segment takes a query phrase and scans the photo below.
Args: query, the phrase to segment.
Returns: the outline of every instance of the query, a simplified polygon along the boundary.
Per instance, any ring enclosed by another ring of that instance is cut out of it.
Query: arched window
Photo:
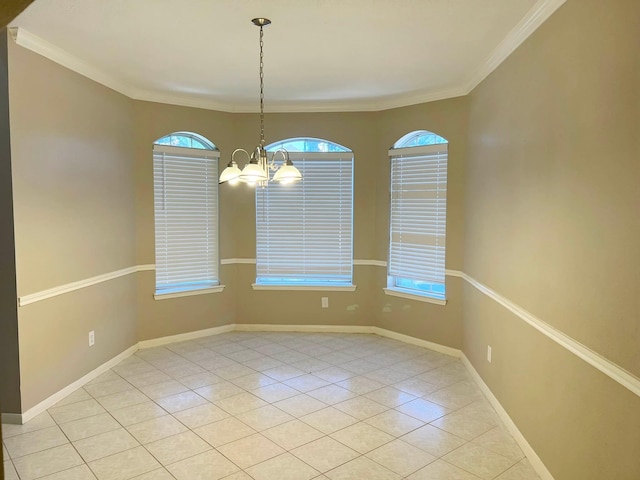
[[[303,175],[302,181],[288,185],[269,184],[266,188],[256,189],[256,242],[257,248],[256,289],[278,288],[323,287],[352,288],[353,174],[353,153],[348,149],[330,141],[313,138],[292,138],[270,144],[265,150],[272,152],[283,148],[287,150],[290,158]]]
[[[205,150],[217,150],[214,144],[204,137],[195,133],[187,132],[175,132],[159,139],[154,142],[155,145],[163,145]]]
[[[448,144],[447,140],[431,131],[420,130],[408,134],[399,139],[389,152],[391,164],[390,242],[388,264],[388,284],[385,292],[392,295],[428,298],[436,303],[444,304],[446,300],[445,275],[446,213]]]
[[[219,153],[213,143],[200,135],[188,132],[176,132],[158,139],[153,146],[155,241],[156,273],[156,298],[167,298],[196,293],[220,292],[218,272],[218,163]]]

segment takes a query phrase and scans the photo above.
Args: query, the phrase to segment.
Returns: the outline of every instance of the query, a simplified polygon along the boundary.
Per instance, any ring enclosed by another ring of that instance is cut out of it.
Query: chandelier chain
[[[260,79],[260,146],[264,147],[265,143],[264,132],[264,78],[263,45],[263,27],[261,24],[260,29],[260,61],[259,65]]]

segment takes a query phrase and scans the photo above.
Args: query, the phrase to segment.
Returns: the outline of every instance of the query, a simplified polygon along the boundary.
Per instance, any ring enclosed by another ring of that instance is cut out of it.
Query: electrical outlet
[[[323,297],[322,296],[321,301],[322,308],[328,308],[329,306],[329,301],[328,297]]]
[[[89,346],[93,346],[95,343],[95,333],[94,331],[90,331],[89,334]]]
[[[492,361],[492,348],[489,344],[487,347],[487,360],[490,364]]]

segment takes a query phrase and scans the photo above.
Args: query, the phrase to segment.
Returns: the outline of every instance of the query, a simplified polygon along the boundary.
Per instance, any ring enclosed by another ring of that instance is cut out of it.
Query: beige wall
[[[17,276],[18,295],[22,296],[107,273],[135,265],[135,215],[133,171],[134,135],[133,101],[16,45],[11,41],[9,45],[10,109]],[[134,277],[127,276],[19,308],[19,320],[22,410],[26,410],[136,343],[136,311]],[[88,349],[88,333],[95,330],[96,346]]]
[[[0,362],[2,373],[0,377],[0,412],[11,413],[21,413],[19,352],[18,335],[18,315],[16,303],[16,270],[13,208],[9,111],[7,31],[0,28],[0,280]]]
[[[469,148],[466,191],[464,272],[635,375],[640,375],[640,251],[637,244],[640,237],[640,163],[637,159],[640,145],[640,4],[636,1],[568,1],[470,95]],[[464,351],[557,479],[640,479],[640,465],[637,454],[640,443],[640,399],[537,332],[478,292],[466,289],[464,309]],[[488,343],[493,346],[493,364],[484,360]]]

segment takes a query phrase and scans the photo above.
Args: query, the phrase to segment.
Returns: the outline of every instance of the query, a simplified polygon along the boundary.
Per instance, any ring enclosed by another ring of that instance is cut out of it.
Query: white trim
[[[154,300],[161,300],[184,297],[200,295],[214,293],[219,293],[223,291],[226,285],[219,285],[214,287],[197,289],[180,291],[169,292],[163,293],[154,293]]]
[[[144,264],[142,265],[138,265],[137,267],[137,271],[154,271],[155,269],[155,264]]]
[[[507,35],[477,70],[472,74],[465,87],[465,94],[468,94],[487,77],[507,58],[557,10],[561,6],[567,1],[565,0],[539,0],[529,11],[525,16]]]
[[[221,265],[236,264],[256,264],[256,259],[254,258],[231,258],[227,259],[223,259],[220,261]]]
[[[139,349],[143,349],[160,346],[173,343],[186,341],[204,337],[233,331],[235,324],[230,324],[222,326],[179,334],[141,341],[137,344]]]
[[[21,424],[25,423],[54,405],[75,391],[115,366],[123,360],[134,354],[139,349],[139,344],[135,344],[115,357],[96,368],[82,377],[21,414]]]
[[[252,289],[258,291],[262,290],[281,291],[337,291],[335,292],[344,291],[356,291],[356,285],[342,286],[325,286],[303,285],[265,285],[252,283]]]
[[[447,300],[439,299],[423,295],[418,294],[410,293],[392,288],[383,288],[384,293],[387,295],[407,299],[409,299],[421,302],[428,303],[445,306],[447,304]]]
[[[246,331],[251,332],[255,331],[276,332],[297,332],[320,333],[373,333],[376,327],[366,326],[338,325],[295,325],[273,324],[234,324],[234,330],[239,331]]]
[[[43,300],[60,295],[84,288],[134,273],[140,271],[138,266],[134,266],[111,272],[86,279],[56,287],[24,296],[18,297],[18,305],[21,307]]]
[[[462,353],[460,358],[473,379],[490,403],[498,415],[518,444],[541,480],[554,480],[552,475],[521,432],[490,389],[483,380],[464,353]]]
[[[221,154],[218,150],[206,149],[199,149],[187,147],[179,147],[161,144],[153,144],[153,153],[173,155],[186,156],[197,158],[206,159],[214,158],[219,159]]]
[[[462,354],[461,350],[450,347],[400,333],[378,327],[372,327],[374,333],[378,335],[425,348],[441,353],[455,357],[460,358]]]
[[[372,266],[387,267],[387,262],[385,261],[369,259],[354,259],[353,261],[353,265],[356,266]]]
[[[462,272],[462,277],[479,291],[492,299],[501,305],[544,335],[557,343],[631,391],[640,397],[640,379],[616,364],[535,316],[531,313],[466,274]]]

